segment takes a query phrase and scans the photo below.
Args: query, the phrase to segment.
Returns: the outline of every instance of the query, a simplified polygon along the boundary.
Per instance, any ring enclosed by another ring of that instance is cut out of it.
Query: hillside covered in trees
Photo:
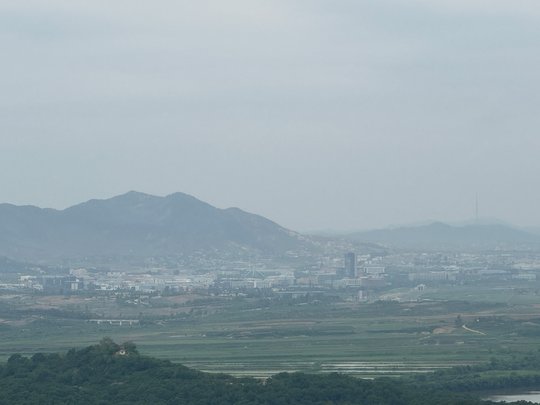
[[[140,355],[133,343],[118,345],[106,337],[97,345],[78,350],[73,349],[64,354],[36,354],[29,358],[16,354],[11,356],[6,364],[0,366],[0,403],[5,404],[230,404],[278,405],[315,404],[423,405],[432,404],[462,405],[488,404],[472,394],[475,390],[527,385],[540,382],[540,378],[529,373],[522,379],[517,375],[509,378],[497,373],[497,377],[490,377],[490,371],[517,368],[540,368],[539,356],[533,355],[512,363],[493,362],[484,366],[457,368],[425,376],[398,379],[382,378],[374,380],[360,380],[342,375],[278,374],[265,381],[248,378],[240,379],[225,375],[203,373],[181,365]]]

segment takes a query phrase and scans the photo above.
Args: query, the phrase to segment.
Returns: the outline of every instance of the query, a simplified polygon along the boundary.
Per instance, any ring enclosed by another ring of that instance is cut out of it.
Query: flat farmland
[[[29,355],[38,352],[52,352],[90,345],[107,336],[119,342],[134,341],[141,353],[182,363],[200,370],[263,377],[283,371],[342,372],[366,378],[382,375],[397,375],[427,372],[460,364],[474,364],[498,356],[535,349],[540,335],[540,316],[530,297],[526,305],[479,301],[441,301],[356,303],[339,301],[285,302],[254,299],[158,299],[141,302],[115,298],[29,297],[7,296],[1,298],[0,329],[0,357],[4,360],[13,353]],[[136,319],[141,323],[130,325],[95,324],[87,320],[98,315],[104,319]]]

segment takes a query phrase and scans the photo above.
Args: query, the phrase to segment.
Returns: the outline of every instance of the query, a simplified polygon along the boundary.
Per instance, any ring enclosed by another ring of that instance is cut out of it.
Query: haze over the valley
[[[521,226],[539,226],[540,189],[536,185],[540,168],[539,105],[540,89],[538,40],[540,36],[540,7],[536,1],[345,1],[276,0],[271,2],[239,0],[124,2],[8,0],[0,3],[0,88],[0,202],[64,208],[92,198],[108,198],[132,189],[163,196],[180,190],[220,208],[235,206],[262,215],[290,229],[368,229],[427,220],[461,221],[475,216],[475,196],[479,194],[480,216],[497,218]]]

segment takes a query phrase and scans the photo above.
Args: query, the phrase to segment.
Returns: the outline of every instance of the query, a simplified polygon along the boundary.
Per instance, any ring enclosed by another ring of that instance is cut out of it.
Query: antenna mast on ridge
[[[479,210],[478,197],[478,193],[476,193],[475,210],[475,215],[476,223],[480,222],[479,221]]]

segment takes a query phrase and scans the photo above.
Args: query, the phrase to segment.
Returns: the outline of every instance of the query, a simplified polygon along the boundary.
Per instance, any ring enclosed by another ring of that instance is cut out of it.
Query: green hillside
[[[426,376],[396,379],[384,378],[364,380],[337,374],[324,375],[294,374],[281,373],[266,380],[246,378],[240,379],[221,374],[210,374],[196,371],[181,365],[140,355],[133,343],[117,344],[106,337],[97,345],[78,350],[73,349],[64,354],[36,354],[30,358],[15,354],[0,369],[0,403],[7,404],[243,404],[279,405],[284,404],[367,404],[371,405],[486,404],[473,395],[463,394],[464,391],[539,382],[538,376],[530,373],[516,374],[510,379],[502,373],[494,373],[495,369],[508,370],[509,364],[493,362],[483,367],[454,369]],[[524,366],[538,364],[538,358],[533,356],[518,363]]]

